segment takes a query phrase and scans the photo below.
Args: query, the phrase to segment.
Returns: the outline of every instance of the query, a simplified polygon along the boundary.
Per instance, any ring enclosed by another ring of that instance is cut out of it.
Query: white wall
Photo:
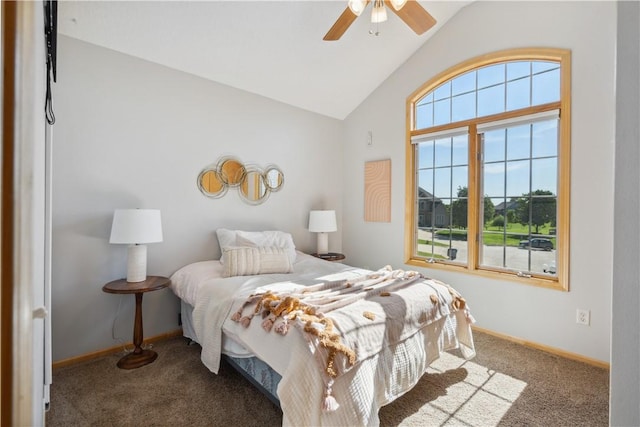
[[[411,93],[436,74],[467,59],[490,52],[509,48],[533,46],[568,48],[572,50],[572,136],[570,292],[561,292],[503,281],[478,278],[472,275],[424,269],[426,275],[447,281],[459,289],[468,300],[478,326],[603,361],[609,361],[612,274],[614,114],[615,107],[614,76],[616,29],[616,3],[609,2],[475,2],[462,10],[346,119],[344,174],[345,178],[343,240],[344,251],[353,264],[375,268],[388,264],[403,268],[405,177],[405,101]],[[363,221],[363,179],[364,161],[392,158],[392,223],[367,223]],[[591,309],[591,327],[575,324],[576,308]],[[366,147],[366,134],[370,129],[373,133],[374,145]]]
[[[187,263],[220,257],[219,247],[212,231],[219,227],[254,229],[279,229],[291,232],[299,249],[309,252],[315,248],[315,236],[306,230],[309,209],[336,208],[340,221],[342,197],[342,170],[340,166],[343,126],[342,122],[292,107],[73,39],[61,35],[59,39],[58,81],[54,88],[54,106],[56,115],[53,184],[53,361],[60,360],[119,345],[112,338],[112,326],[120,300],[122,304],[115,326],[115,336],[131,342],[133,324],[134,296],[106,294],[101,289],[106,282],[126,276],[126,246],[108,244],[113,210],[117,208],[157,208],[162,210],[164,242],[148,245],[148,274],[168,276]],[[264,165],[272,163],[280,167],[285,177],[284,187],[259,206],[250,206],[242,202],[234,189],[221,199],[207,199],[196,188],[196,177],[203,168],[224,155],[235,155],[243,161]],[[143,299],[144,335],[148,337],[178,329],[179,302],[169,289],[145,294]],[[341,251],[341,230],[329,237],[329,250]]]
[[[610,426],[640,426],[640,313],[637,309],[640,304],[640,191],[640,174],[638,167],[640,160],[640,50],[640,2],[619,2],[618,7],[618,31],[616,83],[616,126],[614,263],[612,305],[612,340],[610,414]]]

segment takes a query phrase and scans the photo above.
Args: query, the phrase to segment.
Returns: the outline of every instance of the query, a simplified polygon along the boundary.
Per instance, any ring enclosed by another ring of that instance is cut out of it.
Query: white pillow
[[[291,263],[295,262],[297,255],[294,242],[291,234],[284,232],[275,230],[271,231],[252,231],[232,230],[221,228],[216,230],[217,236],[222,253],[226,249],[234,247],[247,246],[272,246],[284,248],[289,258]],[[224,265],[224,260],[222,256],[220,260]]]
[[[216,230],[216,232],[221,251],[223,251],[228,248],[236,246],[236,230],[230,230],[221,228]]]
[[[293,271],[292,265],[284,248],[276,247],[233,247],[224,249],[222,257],[224,268],[223,277],[227,277],[262,274],[289,273]]]

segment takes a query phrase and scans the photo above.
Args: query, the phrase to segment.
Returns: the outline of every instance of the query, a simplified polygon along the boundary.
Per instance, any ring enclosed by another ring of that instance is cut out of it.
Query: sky
[[[424,96],[416,105],[416,128],[421,129],[556,101],[560,99],[560,75],[559,64],[545,61],[520,61],[492,65],[468,72],[446,82]],[[516,123],[495,129],[489,128],[483,132],[482,149],[484,164],[481,175],[484,195],[492,198],[495,204],[537,190],[547,190],[557,195],[557,165],[558,119],[546,117],[529,124]],[[446,204],[450,203],[448,199],[457,197],[457,189],[468,185],[468,135],[464,129],[457,130],[450,135],[439,135],[434,139],[422,139],[418,148],[418,178],[419,186],[441,199]]]

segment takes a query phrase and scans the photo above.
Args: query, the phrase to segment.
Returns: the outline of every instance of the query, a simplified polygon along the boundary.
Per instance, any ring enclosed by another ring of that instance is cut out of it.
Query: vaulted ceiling
[[[389,12],[389,19],[376,28],[370,22],[371,4],[338,41],[327,42],[321,39],[346,7],[347,0],[313,1],[234,1],[59,1],[58,33],[146,60],[334,118],[343,119],[454,15],[471,1],[420,1],[421,5],[437,20],[436,26],[419,37],[395,15]],[[380,31],[378,36],[369,34],[369,30]]]

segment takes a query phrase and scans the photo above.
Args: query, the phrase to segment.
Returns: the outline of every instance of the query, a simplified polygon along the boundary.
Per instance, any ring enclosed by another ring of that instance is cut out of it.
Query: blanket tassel
[[[273,326],[274,322],[272,318],[271,317],[267,317],[262,323],[262,326],[265,331],[270,332]]]
[[[240,319],[240,322],[243,327],[248,328],[252,319],[253,315],[248,315],[250,316],[245,316]]]
[[[323,408],[322,406],[323,411],[332,412],[337,410],[340,406],[335,398],[332,394],[332,389],[333,379],[327,386],[325,392],[325,397],[323,403]]]

